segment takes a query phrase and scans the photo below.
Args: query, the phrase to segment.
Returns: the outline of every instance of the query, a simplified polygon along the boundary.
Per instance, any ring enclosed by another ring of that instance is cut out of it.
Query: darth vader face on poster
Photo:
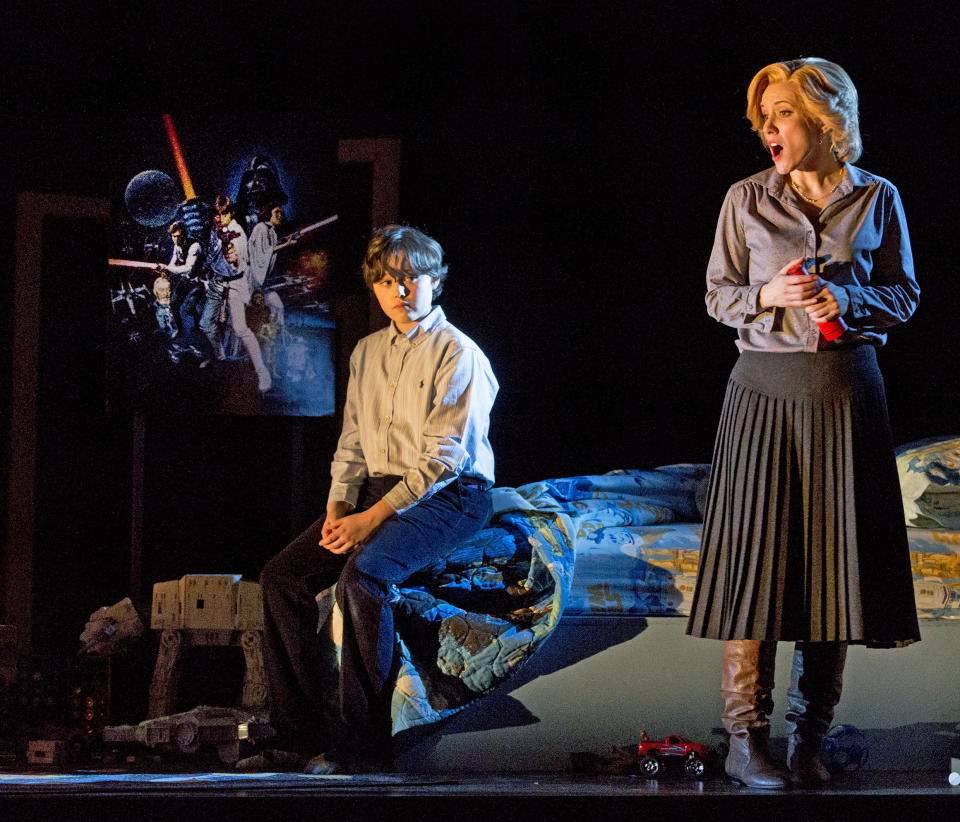
[[[242,174],[235,197],[239,215],[243,217],[244,222],[251,230],[258,221],[258,216],[262,209],[269,204],[286,205],[288,201],[287,195],[280,183],[274,164],[267,156],[257,155],[250,159],[246,169]]]
[[[114,134],[109,292],[108,406],[120,410],[150,410],[171,413],[330,415],[334,412],[334,325],[330,302],[335,277],[330,269],[336,226],[336,140],[321,126],[304,129],[304,118],[220,118],[207,115],[165,115],[155,121],[142,119],[122,124]]]

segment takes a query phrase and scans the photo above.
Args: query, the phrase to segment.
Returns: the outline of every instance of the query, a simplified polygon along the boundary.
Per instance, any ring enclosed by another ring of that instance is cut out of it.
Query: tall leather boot
[[[787,764],[793,780],[798,783],[815,786],[828,784],[831,778],[821,759],[822,742],[833,718],[835,708],[841,696],[843,673],[847,650],[847,642],[823,642],[817,643],[797,642],[793,658],[790,686],[787,691],[788,710],[785,717],[792,728],[788,738]]]
[[[722,716],[723,725],[730,735],[730,748],[725,764],[726,773],[749,787],[774,789],[787,787],[790,783],[789,776],[783,767],[771,759],[769,751],[769,714],[773,707],[772,692],[774,685],[776,641],[732,640],[724,642],[721,690],[726,705]]]

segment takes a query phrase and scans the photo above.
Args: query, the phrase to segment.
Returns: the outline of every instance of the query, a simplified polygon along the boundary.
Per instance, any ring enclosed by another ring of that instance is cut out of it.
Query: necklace
[[[841,166],[841,175],[837,183],[830,192],[821,195],[819,198],[813,199],[803,193],[791,176],[790,181],[791,186],[798,195],[805,201],[811,204],[816,205],[820,201],[833,195],[837,190],[844,179],[845,171],[845,166]]]

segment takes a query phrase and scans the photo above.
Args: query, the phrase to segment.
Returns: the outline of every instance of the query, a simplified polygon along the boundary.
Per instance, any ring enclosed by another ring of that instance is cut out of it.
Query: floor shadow
[[[951,758],[960,758],[960,726],[954,723],[916,723],[897,727],[861,729],[848,724],[832,726],[825,741],[822,755],[825,764],[834,774],[850,774],[862,771],[936,771],[946,773]],[[786,756],[787,737],[771,738],[771,752],[782,759]]]
[[[630,640],[644,631],[648,627],[647,619],[640,617],[613,617],[607,616],[576,616],[561,619],[554,632],[535,653],[513,676],[498,687],[510,692],[538,677],[559,671],[609,648]]]
[[[645,618],[590,617],[579,616],[562,619],[552,634],[530,658],[509,678],[448,719],[426,726],[407,730],[394,737],[398,757],[410,756],[415,748],[418,756],[427,756],[435,750],[442,736],[535,724],[540,720],[510,693],[530,681],[566,668],[597,653],[631,639],[643,632],[648,625]]]

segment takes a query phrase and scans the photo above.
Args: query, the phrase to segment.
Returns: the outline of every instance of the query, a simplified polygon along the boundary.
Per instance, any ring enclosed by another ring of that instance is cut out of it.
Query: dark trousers
[[[391,587],[400,584],[418,571],[433,566],[485,525],[491,510],[490,497],[483,487],[459,478],[409,510],[384,522],[363,547],[345,555],[333,554],[318,545],[324,518],[319,519],[265,565],[260,578],[264,610],[264,660],[269,690],[271,722],[282,733],[290,733],[319,745],[331,743],[330,717],[325,717],[326,694],[331,687],[339,687],[340,718],[356,742],[373,750],[389,744],[395,637]],[[344,618],[339,683],[329,682],[329,647],[325,653],[325,637],[318,635],[318,607],[315,595],[336,583],[336,599]],[[378,501],[400,478],[392,477],[368,479],[357,510],[363,510]]]

